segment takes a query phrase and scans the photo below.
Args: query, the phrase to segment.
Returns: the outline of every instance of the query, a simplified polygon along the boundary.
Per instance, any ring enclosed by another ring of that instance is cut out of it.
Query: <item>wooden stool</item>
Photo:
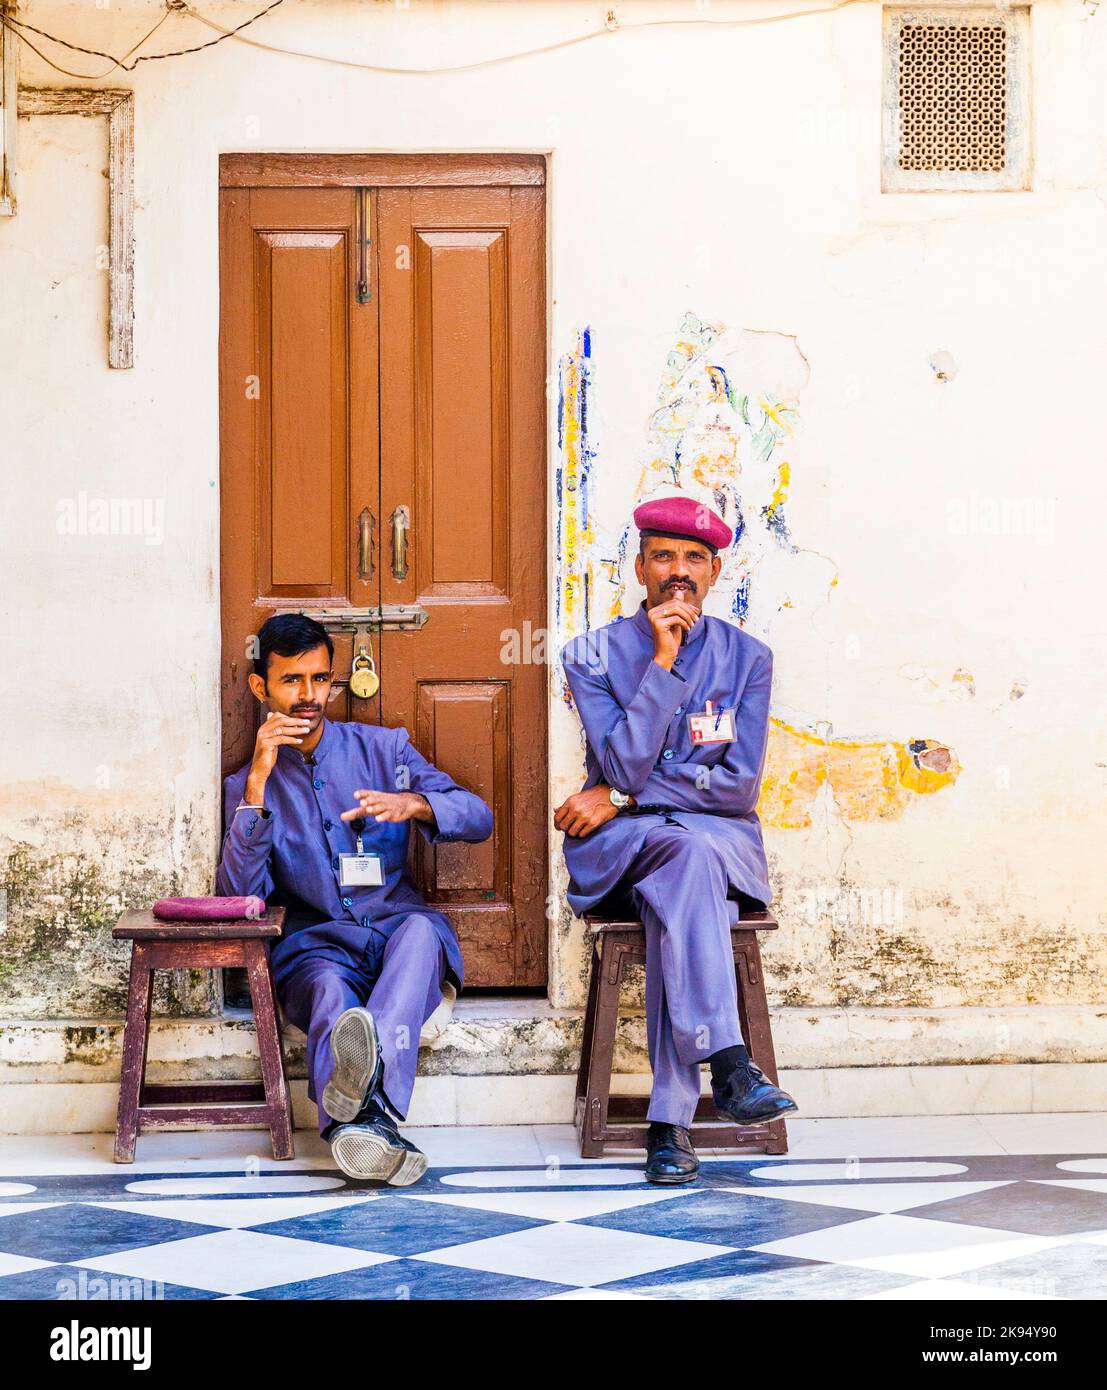
[[[158,1129],[184,1122],[208,1127],[262,1122],[270,1129],[274,1159],[294,1158],[292,1109],[281,1050],[278,1014],[264,939],[280,936],[286,909],[270,908],[262,917],[201,922],[160,920],[150,910],[128,910],[113,929],[113,937],[133,940],[115,1145],[115,1162],[133,1163],[139,1129]],[[153,976],[156,968],[200,969],[241,966],[248,972],[263,1081],[150,1084],[145,1081]]]
[[[641,1096],[610,1096],[620,990],[627,967],[646,963],[645,934],[641,920],[586,914],[584,919],[592,934],[593,956],[576,1093],[575,1117],[582,1158],[602,1157],[607,1143],[644,1149],[648,1098]],[[741,1031],[751,1056],[774,1086],[778,1081],[757,933],[777,928],[777,921],[767,912],[745,914],[731,929]],[[768,1155],[788,1152],[786,1125],[783,1119],[749,1127],[724,1122],[694,1123],[691,1129],[692,1142],[708,1147],[762,1148]],[[694,1114],[697,1121],[711,1120],[717,1115],[710,1097],[701,1099]],[[635,1120],[637,1124],[611,1125],[611,1118]]]

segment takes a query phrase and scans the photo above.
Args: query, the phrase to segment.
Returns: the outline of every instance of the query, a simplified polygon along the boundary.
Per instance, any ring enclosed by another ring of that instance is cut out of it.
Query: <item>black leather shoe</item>
[[[362,1179],[382,1181],[395,1186],[408,1186],[418,1181],[426,1171],[429,1160],[415,1144],[400,1134],[395,1120],[374,1094],[366,1097],[352,1122],[340,1125],[328,1135],[332,1154],[338,1167],[349,1176]]]
[[[798,1112],[798,1106],[792,1097],[768,1081],[761,1069],[752,1060],[737,1065],[722,1086],[712,1084],[713,1099],[721,1117],[731,1119],[739,1125],[754,1125],[777,1119]]]
[[[645,1174],[648,1181],[658,1184],[678,1184],[693,1181],[698,1176],[700,1165],[691,1142],[689,1130],[679,1126],[651,1121],[647,1134],[647,1159]]]

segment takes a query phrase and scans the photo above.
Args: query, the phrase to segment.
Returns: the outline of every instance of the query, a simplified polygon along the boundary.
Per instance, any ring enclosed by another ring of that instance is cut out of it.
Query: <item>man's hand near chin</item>
[[[574,837],[585,837],[614,817],[618,810],[610,800],[610,786],[601,782],[592,788],[584,790],[569,797],[554,812],[554,825],[557,830]]]

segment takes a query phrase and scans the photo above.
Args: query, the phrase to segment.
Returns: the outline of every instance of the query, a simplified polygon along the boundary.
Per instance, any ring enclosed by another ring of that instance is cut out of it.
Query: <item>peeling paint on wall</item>
[[[59,814],[27,814],[0,839],[0,888],[7,908],[0,940],[0,1013],[10,1018],[109,1018],[125,1015],[130,943],[113,941],[110,928],[128,906],[147,906],[158,897],[182,893],[207,878],[202,860],[205,836],[193,834],[190,808],[153,811],[81,807]],[[216,971],[161,971],[155,978],[154,1010],[165,1013],[211,1015],[220,1009]],[[175,863],[174,823],[190,854],[187,869]],[[35,803],[34,787],[10,788],[13,801],[22,790],[25,806]],[[71,796],[71,801],[96,799]]]
[[[809,365],[794,337],[780,333],[731,329],[688,312],[661,373],[637,484],[622,515],[657,490],[675,487],[707,500],[735,531],[709,606],[724,609],[734,623],[769,641],[774,617],[784,608],[812,609],[826,601],[838,581],[838,568],[829,557],[796,544],[788,524],[787,505],[795,476],[793,452],[800,415],[800,394],[809,377]],[[759,814],[766,823],[782,830],[810,827],[815,801],[828,786],[838,815],[844,821],[881,821],[899,818],[913,795],[931,795],[955,781],[961,769],[954,751],[937,739],[835,735],[825,720],[773,717]],[[590,434],[594,368],[591,330],[586,328],[561,360],[559,414],[557,630],[559,645],[578,633],[627,616],[638,600],[632,566],[632,527],[606,532],[595,512],[593,471],[598,449]],[[950,684],[965,699],[976,693],[971,673],[958,669]],[[572,702],[562,677],[562,699]]]

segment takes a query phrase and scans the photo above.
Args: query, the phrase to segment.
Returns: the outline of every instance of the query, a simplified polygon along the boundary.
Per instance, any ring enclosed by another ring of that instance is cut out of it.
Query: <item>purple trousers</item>
[[[646,944],[646,1006],[648,1051],[653,1077],[648,1119],[689,1128],[700,1096],[700,1064],[714,1052],[743,1042],[739,1020],[730,927],[733,905],[727,902],[728,880],[725,862],[713,842],[674,822],[653,827],[619,889],[629,895],[644,925]]]
[[[320,1133],[335,1122],[322,1108],[322,1094],[335,1066],[328,1042],[334,1022],[349,1007],[364,1006],[373,1014],[378,1030],[383,1063],[382,1088],[386,1102],[401,1120],[406,1117],[416,1073],[421,1027],[441,1001],[446,961],[438,930],[426,916],[413,912],[386,940],[368,931],[366,948],[359,957],[341,941],[328,942],[319,954],[306,952],[277,986],[278,998],[286,1018],[307,1035],[308,1096],[317,1103]]]

